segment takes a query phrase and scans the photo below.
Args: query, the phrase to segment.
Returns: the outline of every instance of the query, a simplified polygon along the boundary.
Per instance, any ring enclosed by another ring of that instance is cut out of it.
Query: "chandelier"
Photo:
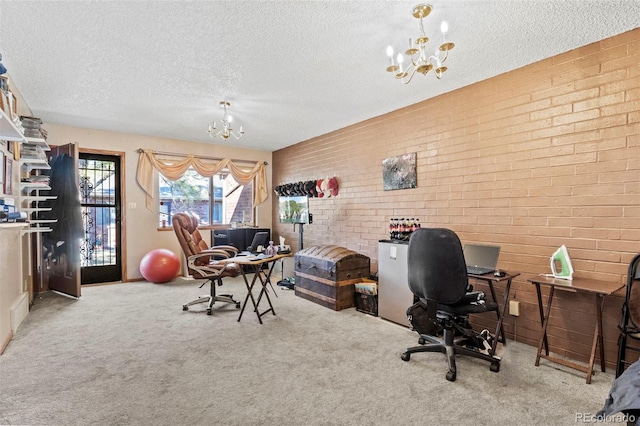
[[[230,136],[234,136],[236,139],[240,139],[244,134],[242,126],[240,126],[239,132],[234,132],[232,126],[231,128],[231,123],[233,119],[228,113],[227,108],[230,107],[230,103],[226,101],[222,101],[218,104],[224,109],[224,114],[222,120],[222,129],[218,129],[215,121],[209,125],[207,132],[212,139],[221,136],[225,140],[229,138]]]
[[[419,4],[412,9],[412,15],[419,20],[420,32],[420,36],[413,41],[409,37],[409,47],[404,54],[410,59],[410,64],[405,68],[403,67],[404,57],[400,52],[394,62],[394,54],[393,47],[389,45],[387,48],[387,54],[391,63],[386,70],[391,73],[397,79],[401,80],[403,84],[408,84],[412,79],[416,72],[425,75],[434,68],[436,78],[441,79],[447,67],[443,65],[447,58],[450,50],[454,48],[454,43],[446,41],[445,35],[448,31],[448,27],[447,23],[443,21],[441,25],[441,30],[443,37],[443,42],[435,51],[434,55],[428,55],[426,49],[429,39],[425,34],[423,23],[423,18],[427,17],[432,10],[432,6],[427,4]]]

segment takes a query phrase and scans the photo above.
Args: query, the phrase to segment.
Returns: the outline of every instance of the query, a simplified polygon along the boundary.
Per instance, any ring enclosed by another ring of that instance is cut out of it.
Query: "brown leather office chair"
[[[238,250],[232,246],[216,246],[209,248],[198,230],[198,217],[188,211],[174,214],[172,221],[173,227],[181,247],[187,259],[188,272],[194,279],[207,279],[200,287],[210,282],[210,294],[202,296],[195,300],[183,305],[183,310],[188,310],[191,305],[202,303],[207,303],[207,314],[212,315],[212,306],[217,302],[236,304],[236,308],[240,308],[240,302],[235,300],[231,294],[216,295],[216,285],[221,286],[223,277],[236,277],[241,273],[240,266],[236,263],[225,263],[219,262],[220,259],[234,257]]]

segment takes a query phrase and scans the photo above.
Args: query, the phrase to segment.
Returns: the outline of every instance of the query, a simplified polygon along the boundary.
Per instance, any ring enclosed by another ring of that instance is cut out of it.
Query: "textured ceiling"
[[[441,81],[431,74],[404,86],[386,73],[386,45],[393,44],[397,50],[419,34],[418,22],[409,12],[418,2],[389,0],[343,1],[13,1],[0,0],[0,49],[5,67],[35,115],[50,123],[196,141],[227,144],[271,151],[404,107],[551,56],[640,26],[640,0],[492,0],[434,0],[432,13],[424,23],[434,49],[440,38],[438,33],[441,20],[449,22],[449,39],[457,44],[448,61],[449,70]],[[235,125],[242,124],[247,134],[241,139],[211,140],[205,131],[209,123],[222,117],[221,100],[229,100]]]

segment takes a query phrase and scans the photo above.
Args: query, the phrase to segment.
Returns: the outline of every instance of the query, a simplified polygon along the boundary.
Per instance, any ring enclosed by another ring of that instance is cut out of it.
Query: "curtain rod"
[[[152,152],[155,154],[166,155],[180,157],[187,157],[190,155],[178,153],[165,152],[152,150],[147,150]],[[197,157],[201,159],[214,160],[220,161],[225,158],[216,157],[202,156],[198,155]],[[255,164],[257,161],[238,159],[231,159],[232,162],[241,162]],[[146,151],[140,147],[137,151],[139,153]],[[263,161],[264,166],[268,165],[268,161]]]

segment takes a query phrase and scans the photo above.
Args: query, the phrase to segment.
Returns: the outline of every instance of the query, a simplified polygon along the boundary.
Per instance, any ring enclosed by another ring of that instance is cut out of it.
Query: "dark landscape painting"
[[[384,190],[393,190],[413,188],[417,188],[416,157],[416,153],[410,153],[399,156],[387,158],[383,160],[383,182]]]

